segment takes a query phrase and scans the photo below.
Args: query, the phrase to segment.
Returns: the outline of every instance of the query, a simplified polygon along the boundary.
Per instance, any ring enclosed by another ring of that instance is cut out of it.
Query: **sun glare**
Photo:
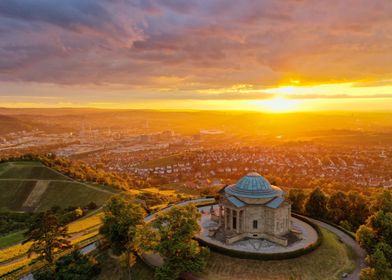
[[[260,100],[256,101],[257,103],[263,110],[274,113],[280,113],[293,111],[297,109],[300,101],[298,100],[292,100],[284,98],[279,96],[272,99],[264,100]]]

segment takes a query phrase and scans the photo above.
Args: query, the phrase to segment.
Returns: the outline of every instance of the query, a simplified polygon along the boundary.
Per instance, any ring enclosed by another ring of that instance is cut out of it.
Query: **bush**
[[[82,255],[79,251],[75,250],[69,255],[62,257],[56,262],[55,275],[55,280],[71,280],[75,279],[82,280],[88,280],[92,278],[100,273],[100,267],[97,261],[93,257]]]

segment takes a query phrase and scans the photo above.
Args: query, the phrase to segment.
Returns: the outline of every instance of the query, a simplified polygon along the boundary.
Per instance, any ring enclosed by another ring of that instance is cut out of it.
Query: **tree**
[[[77,250],[75,250],[70,254],[62,257],[57,260],[55,266],[46,267],[34,273],[34,279],[37,280],[86,280],[93,279],[94,276],[98,275],[100,271],[100,267],[98,263],[94,258],[90,256],[83,255]]]
[[[392,279],[392,270],[390,258],[389,261],[382,249],[378,248],[379,249],[376,249],[374,253],[370,255],[367,259],[370,265],[370,267],[362,270],[360,275],[360,279],[363,280],[388,280]]]
[[[119,259],[120,259],[120,265],[126,269],[128,273],[128,278],[131,279],[131,268],[135,265],[136,261],[136,256],[135,252],[139,250],[138,249],[135,245],[134,242],[131,242],[130,239],[126,245],[125,250],[121,255]],[[128,238],[131,239],[131,237]]]
[[[372,253],[378,241],[377,238],[376,232],[370,227],[365,225],[361,225],[357,231],[356,234],[356,239],[361,247],[367,251],[368,253]]]
[[[141,206],[140,204],[135,202],[129,198],[117,196],[110,199],[108,203],[104,207],[104,211],[103,224],[100,231],[109,242],[111,247],[116,254],[120,254],[124,252],[129,248],[131,248],[136,231],[138,225],[143,225],[146,214],[145,210]]]
[[[292,211],[300,213],[303,213],[304,209],[304,204],[306,199],[306,195],[304,191],[301,189],[290,189],[288,195],[288,197],[292,204],[291,207]]]
[[[327,208],[327,203],[328,199],[324,192],[319,188],[316,188],[311,192],[307,201],[306,202],[305,206],[305,210],[307,214],[313,217],[320,218],[326,218],[328,213]]]
[[[346,220],[349,212],[348,209],[348,200],[346,194],[340,191],[333,193],[328,200],[327,206],[328,208],[328,216],[330,220],[337,224],[339,224],[341,221]]]
[[[56,266],[55,270],[56,280],[72,280],[76,279],[81,280],[88,280],[99,274],[100,268],[98,262],[92,257],[81,254],[78,250],[74,250],[72,253],[66,256],[62,257],[56,262]]]
[[[143,234],[144,238],[143,246],[146,251],[151,250],[157,252],[163,258],[164,264],[156,269],[156,278],[162,280],[177,279],[181,273],[188,272],[201,272],[205,268],[209,252],[207,248],[199,246],[198,242],[192,238],[200,229],[197,221],[200,217],[200,213],[196,207],[192,205],[187,205],[182,207],[173,207],[166,213],[160,214],[147,230],[151,233],[147,235],[148,242],[146,239],[146,234]]]
[[[50,266],[55,262],[55,251],[67,249],[71,247],[70,242],[66,239],[70,236],[67,232],[67,227],[62,225],[59,221],[58,217],[51,212],[47,210],[46,212],[39,214],[33,222],[30,227],[26,233],[27,240],[25,242],[33,240],[33,243],[28,252],[29,256],[33,253],[35,253],[46,260]]]
[[[384,191],[380,193],[377,195],[375,200],[372,205],[372,209],[373,211],[377,211],[381,210],[385,212],[392,212],[392,191],[388,190],[384,190]]]
[[[358,229],[359,226],[365,223],[369,216],[369,204],[365,197],[359,193],[354,191],[348,193],[348,208],[347,212],[348,216],[347,220],[348,220],[350,224],[352,229],[354,230]]]
[[[371,216],[370,216],[365,225],[360,226],[356,234],[357,239],[359,243],[369,254],[367,258],[370,268],[364,269],[361,273],[361,280],[375,280],[392,279],[392,207],[390,199],[392,194],[388,191],[385,191],[379,195],[378,195],[372,207],[375,210],[379,210]]]

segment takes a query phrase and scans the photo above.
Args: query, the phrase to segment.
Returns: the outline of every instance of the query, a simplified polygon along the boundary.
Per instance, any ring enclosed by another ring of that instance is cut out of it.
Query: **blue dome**
[[[278,196],[283,194],[283,191],[279,188],[271,185],[266,179],[256,172],[252,172],[241,178],[236,184],[225,187],[225,193],[239,197],[250,198],[270,198]]]

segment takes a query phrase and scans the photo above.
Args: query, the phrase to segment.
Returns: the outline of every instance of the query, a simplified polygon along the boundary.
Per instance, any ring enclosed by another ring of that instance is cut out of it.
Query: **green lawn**
[[[87,205],[91,201],[95,202],[97,205],[101,205],[110,198],[110,196],[113,194],[105,191],[101,191],[97,188],[90,188],[80,183],[76,182],[62,182],[52,181],[48,188],[42,196],[39,205],[35,211],[40,211],[44,210],[49,209],[53,206],[59,205],[64,208],[70,206],[83,206]]]
[[[19,231],[7,235],[5,236],[0,237],[0,249],[17,243],[22,241],[24,238],[24,231]]]
[[[318,249],[311,253],[294,259],[275,261],[264,261],[239,259],[212,252],[206,272],[201,276],[205,280],[227,280],[231,279],[246,280],[252,280],[287,279],[314,280],[341,279],[340,277],[343,272],[351,272],[355,267],[355,255],[352,249],[341,243],[334,234],[322,228],[324,238],[323,243]]]
[[[0,209],[5,210],[20,211],[24,202],[30,193],[33,189],[37,181],[30,181],[10,180],[12,179],[4,181],[0,180],[0,205]],[[0,174],[0,179],[3,177]]]
[[[70,178],[51,169],[38,162],[12,162],[10,163],[4,163],[3,171],[0,175],[1,179],[27,179],[48,180],[70,180]]]
[[[212,252],[205,272],[199,276],[204,280],[308,280],[336,280],[341,279],[341,274],[345,272],[351,272],[355,267],[355,255],[352,249],[341,243],[334,234],[322,228],[324,237],[323,244],[315,251],[309,254],[293,259],[274,261],[270,261],[248,260],[235,258]],[[125,272],[120,266],[118,261],[105,254],[100,259],[102,262],[102,272],[97,280],[103,280],[108,279],[112,280],[145,279],[153,279],[153,270],[138,260],[133,270],[132,278],[128,278]]]

